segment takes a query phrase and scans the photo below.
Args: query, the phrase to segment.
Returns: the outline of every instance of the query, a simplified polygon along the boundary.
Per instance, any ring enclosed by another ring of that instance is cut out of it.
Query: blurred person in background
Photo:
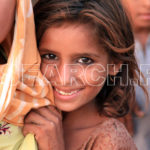
[[[0,0],[0,43],[3,42],[3,41],[7,35],[9,31],[10,31],[14,21],[14,17],[15,11],[16,0]]]
[[[133,27],[133,30],[135,38],[135,54],[141,71],[144,75],[146,78],[146,85],[148,85],[148,91],[150,94],[150,80],[147,79],[150,78],[150,29],[150,0],[122,0],[126,10],[127,10],[130,19]],[[136,88],[136,98],[137,102],[141,109],[144,113],[144,117],[134,117],[134,126],[135,130],[134,137],[135,143],[137,146],[139,150],[149,150],[150,148],[150,110],[149,103],[147,109],[146,106],[146,99],[141,89],[137,87]],[[142,112],[139,111],[140,114],[137,116],[142,116]]]
[[[2,47],[3,43],[3,42],[12,28],[15,21],[14,22],[15,18],[15,12],[16,0],[0,0],[0,64],[3,64],[7,62],[7,54],[4,53],[3,46]],[[38,0],[32,0],[33,5],[35,5]]]
[[[0,0],[0,64],[6,63],[6,55],[4,53],[3,48],[1,44],[4,40],[10,31],[14,23],[15,12],[16,0]]]

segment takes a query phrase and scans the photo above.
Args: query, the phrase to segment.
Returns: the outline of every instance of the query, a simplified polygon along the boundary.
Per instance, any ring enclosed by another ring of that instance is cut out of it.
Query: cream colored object
[[[0,122],[0,133],[1,131],[0,138],[0,150],[18,150],[18,149],[22,142],[24,138],[22,134],[21,129],[20,127],[9,124],[7,124],[4,122]],[[5,129],[5,134],[4,132]]]
[[[0,120],[19,126],[22,126],[24,117],[32,108],[37,108],[48,105],[54,105],[53,97],[53,93],[50,84],[46,79],[40,72],[40,62],[41,60],[37,48],[36,44],[35,31],[32,4],[31,0],[17,0],[16,13],[15,25],[12,44],[11,48],[9,49],[7,45],[8,39],[4,43],[5,47],[4,47],[9,54],[8,61],[6,65],[0,65]]]
[[[23,141],[23,142],[20,147],[19,150],[29,150],[27,149],[33,150],[37,150],[37,144],[34,138],[34,135],[32,134],[28,134]]]
[[[38,150],[36,142],[33,134],[28,134],[24,139],[24,136],[22,134],[21,127],[15,126],[11,124],[6,123],[1,121],[0,124],[0,150]]]

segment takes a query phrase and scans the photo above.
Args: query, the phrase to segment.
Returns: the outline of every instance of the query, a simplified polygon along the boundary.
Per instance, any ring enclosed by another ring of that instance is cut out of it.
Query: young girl
[[[52,85],[54,93],[56,109],[53,107],[44,107],[30,112],[25,120],[25,125],[23,131],[25,135],[30,132],[35,134],[36,139],[38,143],[39,150],[110,150],[135,150],[136,148],[129,134],[122,123],[121,123],[115,118],[123,116],[128,113],[130,104],[134,99],[134,88],[133,81],[138,80],[139,72],[134,56],[133,37],[128,19],[121,5],[120,0],[112,0],[108,1],[104,0],[40,0],[35,7],[35,18],[38,46],[42,61],[41,64],[41,71],[50,82]],[[62,110],[62,117],[57,109]]]

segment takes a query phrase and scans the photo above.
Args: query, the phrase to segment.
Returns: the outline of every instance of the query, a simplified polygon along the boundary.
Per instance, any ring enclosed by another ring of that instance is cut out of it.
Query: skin
[[[107,76],[106,68],[108,63],[112,63],[105,50],[102,49],[100,45],[98,45],[92,32],[90,32],[90,28],[86,25],[75,25],[65,24],[60,27],[52,27],[46,30],[46,32],[44,33],[39,45],[39,49],[42,60],[41,67],[41,71],[45,76],[51,83],[54,90],[55,103],[57,108],[63,112],[66,116],[62,119],[60,113],[57,109],[51,106],[38,109],[39,110],[34,110],[26,117],[25,121],[25,125],[22,132],[26,135],[28,133],[34,133],[40,150],[48,150],[53,149],[58,150],[62,149],[69,150],[78,149],[83,143],[89,135],[90,133],[96,126],[107,118],[103,116],[98,114],[95,104],[95,96],[99,93],[103,86],[104,81]],[[77,73],[73,74],[77,82],[73,82],[70,86],[70,78],[73,77],[69,67],[67,67],[65,76],[63,68],[67,64],[73,64],[74,69],[77,69]],[[58,89],[68,93],[72,91],[79,90],[77,94],[73,94],[71,97],[67,96],[63,96],[55,90]],[[114,75],[113,69],[110,69],[108,73]],[[96,69],[100,71],[95,71],[91,79],[91,72]],[[89,68],[85,74],[83,72],[88,66]],[[50,75],[52,71],[56,75],[54,76]],[[99,66],[96,64],[101,64],[103,67],[103,69]],[[91,86],[93,85],[100,85],[98,86]],[[100,80],[92,80],[94,79],[99,79]],[[56,67],[53,65],[56,64]],[[56,71],[58,70],[59,74]],[[64,75],[65,77],[65,82],[64,79]],[[101,78],[97,78],[100,76]]]
[[[16,0],[0,0],[0,43],[4,41],[2,40],[4,40],[11,29],[14,21],[15,11]]]
[[[126,9],[129,16],[130,17],[134,32],[136,38],[140,41],[143,46],[143,48],[144,48],[147,41],[148,36],[150,32],[150,0],[122,0],[123,4]]]

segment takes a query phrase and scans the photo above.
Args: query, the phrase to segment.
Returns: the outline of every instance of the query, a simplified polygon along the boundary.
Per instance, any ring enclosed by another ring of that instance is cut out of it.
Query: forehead
[[[90,35],[93,37],[91,38],[96,38],[95,30],[94,26],[93,26],[89,23],[72,22],[71,22],[63,21],[65,22],[59,23],[59,21],[57,25],[57,23],[55,23],[48,28],[47,27],[46,31],[43,33],[46,34],[46,32],[50,34],[54,34],[54,32],[60,33],[57,35],[66,34],[71,34],[70,36],[71,38],[71,35],[77,35],[75,34],[82,35]]]
[[[68,43],[69,41],[73,44],[74,43],[80,43],[80,47],[81,46],[85,43],[88,45],[93,45],[97,43],[97,39],[95,34],[94,29],[93,29],[88,25],[69,24],[67,24],[67,23],[57,27],[53,26],[49,27],[44,33],[40,42],[41,43],[51,41],[51,46],[54,43],[62,43],[60,44],[65,45],[65,43],[70,44]],[[75,45],[78,46],[79,46],[79,44]]]

